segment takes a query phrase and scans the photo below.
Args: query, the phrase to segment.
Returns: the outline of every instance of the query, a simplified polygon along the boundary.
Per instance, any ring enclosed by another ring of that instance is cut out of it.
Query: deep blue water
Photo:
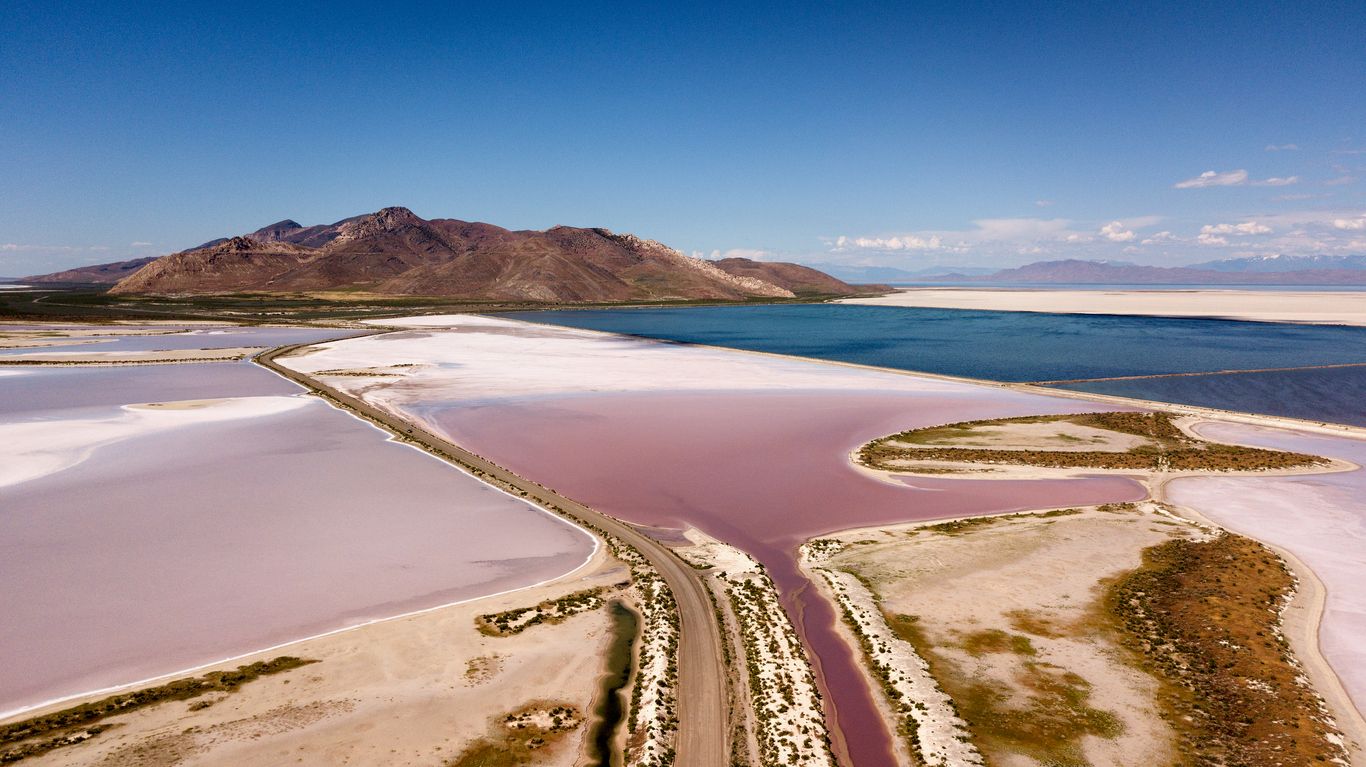
[[[1366,368],[1340,368],[1323,370],[1300,370],[1259,373],[1223,374],[1189,377],[1089,382],[1065,385],[1057,387],[1089,392],[1249,412],[1258,412],[1306,419],[1366,426]]]
[[[1366,328],[1280,324],[1217,320],[978,311],[821,304],[520,312],[507,317],[663,339],[820,358],[941,374],[1020,382],[1366,362]],[[1353,423],[1363,422],[1360,402],[1366,399],[1366,367],[1336,370],[1136,381],[1086,384],[1087,390],[1230,409]]]

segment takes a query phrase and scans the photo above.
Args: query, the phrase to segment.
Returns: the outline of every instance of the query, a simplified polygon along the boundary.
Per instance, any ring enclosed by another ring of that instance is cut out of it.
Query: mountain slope
[[[857,289],[819,272],[790,264],[725,264],[690,257],[656,242],[597,228],[556,227],[543,231],[514,231],[488,224],[450,219],[424,220],[405,208],[393,207],[327,225],[305,227],[292,220],[279,221],[248,235],[213,241],[203,246],[164,257],[118,283],[110,292],[120,294],[349,291],[387,295],[436,296],[484,300],[571,303],[655,300],[734,300],[791,297],[798,293],[851,294]]]
[[[735,257],[712,262],[719,268],[732,275],[765,281],[786,289],[797,295],[847,295],[857,292],[856,288],[826,273],[810,267],[788,262],[764,262]]]
[[[68,270],[47,274],[24,277],[19,280],[26,284],[112,284],[137,271],[146,265],[156,260],[156,257],[142,258],[74,268]]]

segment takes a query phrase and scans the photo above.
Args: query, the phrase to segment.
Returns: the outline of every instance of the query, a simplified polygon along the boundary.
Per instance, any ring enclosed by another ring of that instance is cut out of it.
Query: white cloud
[[[1217,246],[1227,245],[1228,241],[1226,238],[1203,232],[1196,237],[1196,241],[1202,245]]]
[[[1272,177],[1261,180],[1249,180],[1249,174],[1244,168],[1226,172],[1206,171],[1195,177],[1180,181],[1172,186],[1177,189],[1187,189],[1249,185],[1254,186],[1268,186],[1275,187],[1292,185],[1298,183],[1300,179],[1298,176],[1280,177]]]
[[[1199,176],[1181,181],[1174,184],[1174,188],[1179,189],[1202,188],[1221,186],[1234,186],[1246,183],[1248,176],[1248,171],[1241,169],[1221,173],[1211,170],[1203,172]]]
[[[0,244],[0,251],[11,252],[67,253],[85,250],[88,248],[69,246],[47,245],[23,244],[10,242]],[[100,249],[102,246],[95,246],[87,249],[92,250]]]
[[[1206,225],[1201,228],[1200,235],[1224,235],[1243,236],[1267,234],[1273,232],[1272,228],[1256,221],[1248,221],[1237,224],[1226,224]]]
[[[1056,203],[1052,200],[1040,199],[1035,201],[1035,206],[1042,208],[1050,207]]]
[[[1142,245],[1149,245],[1158,244],[1179,240],[1169,231],[1164,230],[1156,233],[1144,239],[1139,243]]]
[[[138,248],[143,247],[150,247],[153,243],[145,241],[135,241],[130,243],[130,247]]]
[[[1366,213],[1360,218],[1344,218],[1334,219],[1332,223],[1335,229],[1347,231],[1359,231],[1366,230]]]
[[[1272,144],[1265,147],[1265,151],[1271,152],[1280,151],[1296,151],[1300,149],[1298,145],[1291,143],[1287,144],[1277,145]]]
[[[1107,239],[1112,242],[1128,242],[1133,241],[1136,237],[1135,233],[1131,230],[1125,229],[1124,224],[1120,221],[1113,221],[1101,227],[1098,233]]]
[[[835,240],[835,250],[862,249],[889,251],[930,250],[939,249],[942,245],[942,239],[937,236],[922,237],[910,234],[887,237],[854,237],[840,236]]]
[[[1346,174],[1336,178],[1330,179],[1323,182],[1324,185],[1335,186],[1350,184],[1356,181],[1356,177],[1350,174]]]

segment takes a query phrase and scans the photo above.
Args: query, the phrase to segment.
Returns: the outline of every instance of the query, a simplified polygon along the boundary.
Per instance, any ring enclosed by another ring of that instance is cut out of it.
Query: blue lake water
[[[523,312],[501,315],[532,321],[685,342],[812,357],[933,373],[1018,382],[1307,366],[1366,362],[1366,328],[1169,318],[1078,315],[814,304]],[[1327,370],[1095,383],[1071,386],[1095,392],[1345,423],[1366,423],[1360,402],[1366,401],[1366,367]]]

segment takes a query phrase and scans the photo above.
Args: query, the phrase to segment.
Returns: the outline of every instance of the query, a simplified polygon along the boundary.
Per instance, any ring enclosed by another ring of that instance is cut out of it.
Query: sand
[[[919,624],[934,648],[964,673],[1006,692],[1016,704],[1031,691],[1022,687],[1016,675],[1019,658],[1008,652],[973,655],[960,647],[968,633],[995,630],[1024,636],[1013,620],[1014,611],[1023,610],[1043,622],[1060,628],[1060,636],[1027,635],[1037,654],[1030,659],[1078,674],[1092,685],[1089,705],[1112,713],[1125,724],[1122,734],[1113,739],[1085,735],[1081,744],[1093,764],[1138,766],[1165,763],[1171,756],[1172,732],[1151,707],[1157,682],[1116,659],[1118,648],[1110,639],[1071,625],[1083,626],[1104,579],[1138,566],[1142,549],[1176,536],[1199,534],[1192,525],[1177,525],[1151,510],[1122,513],[1088,512],[1056,518],[1025,516],[955,535],[918,531],[919,524],[847,531],[825,538],[844,544],[838,554],[814,558],[813,565],[847,578],[841,571],[856,573],[875,589],[888,613],[919,616]],[[988,749],[994,764],[1033,764],[1007,750]],[[875,636],[887,636],[885,621],[874,631]],[[937,715],[940,720],[952,718],[947,709]],[[857,588],[858,581],[850,579],[844,586]]]
[[[488,637],[474,629],[476,615],[536,604],[577,590],[620,583],[626,576],[625,568],[601,551],[584,569],[541,586],[371,625],[242,659],[225,667],[289,654],[322,662],[254,681],[206,709],[189,711],[190,702],[172,702],[116,719],[122,726],[79,746],[64,748],[24,764],[114,766],[118,764],[205,765],[276,764],[438,765],[499,725],[493,720],[523,704],[539,701],[568,703],[588,715],[594,703],[603,653],[610,639],[606,611],[601,609],[577,615],[559,624],[538,626],[511,637]],[[586,727],[580,726],[545,755],[544,765],[571,767],[582,751]]]
[[[889,306],[1031,312],[1213,318],[1259,321],[1366,326],[1366,291],[1273,291],[1221,289],[1117,290],[1058,290],[1040,287],[1026,289],[920,288],[901,290],[884,296],[842,299],[841,303]]]

